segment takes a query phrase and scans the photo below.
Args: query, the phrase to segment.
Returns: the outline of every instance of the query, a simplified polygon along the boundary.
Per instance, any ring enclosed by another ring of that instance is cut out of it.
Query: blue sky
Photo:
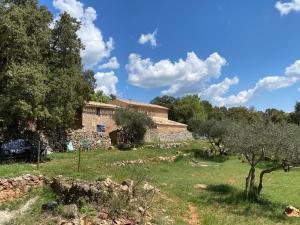
[[[82,54],[85,67],[94,69],[98,83],[97,88],[109,93],[117,94],[119,97],[147,102],[159,95],[168,94],[175,96],[180,96],[191,93],[200,95],[202,99],[207,99],[216,105],[235,106],[241,105],[254,107],[260,110],[272,107],[292,112],[295,102],[299,100],[300,74],[300,39],[300,0],[291,0],[280,2],[269,0],[262,1],[258,0],[247,1],[239,0],[135,0],[100,0],[94,1],[80,0],[41,0],[40,3],[45,5],[57,16],[59,12],[66,11],[83,22],[83,27],[79,34],[86,46],[86,50]]]

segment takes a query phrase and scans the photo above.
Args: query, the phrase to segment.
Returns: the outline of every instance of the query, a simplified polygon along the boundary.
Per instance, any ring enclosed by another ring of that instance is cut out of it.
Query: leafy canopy
[[[135,111],[125,108],[121,108],[116,111],[116,112],[113,117],[117,125],[121,127],[122,129],[124,141],[125,144],[138,144],[142,143],[146,132],[148,128],[153,128],[154,124],[151,118],[146,114],[142,112],[139,112]]]
[[[9,130],[13,130],[19,133],[28,127],[28,124],[34,124],[37,129],[67,128],[73,125],[77,113],[93,91],[95,82],[91,71],[83,71],[80,55],[80,51],[83,47],[76,33],[80,27],[80,23],[66,13],[61,14],[59,20],[53,22],[53,16],[44,6],[40,6],[37,0],[6,0],[0,2],[0,99],[1,103],[0,108],[0,117],[3,121],[4,126]],[[52,22],[53,26],[49,26]]]

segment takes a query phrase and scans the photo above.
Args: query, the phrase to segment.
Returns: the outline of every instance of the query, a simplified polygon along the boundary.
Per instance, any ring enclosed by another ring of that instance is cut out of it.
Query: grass
[[[283,212],[285,206],[290,204],[300,209],[300,171],[295,170],[288,173],[279,171],[266,175],[264,185],[262,201],[258,203],[245,200],[242,193],[244,186],[245,177],[248,171],[248,165],[235,157],[211,157],[201,156],[197,150],[203,143],[194,143],[187,148],[181,149],[181,151],[193,153],[194,156],[178,158],[175,162],[153,162],[146,165],[127,166],[116,168],[108,165],[114,162],[124,160],[144,159],[160,155],[174,155],[178,149],[168,150],[157,150],[117,151],[109,151],[101,150],[89,152],[83,152],[81,171],[77,173],[77,153],[62,153],[52,154],[49,162],[41,164],[39,171],[35,165],[19,163],[0,166],[0,177],[13,177],[27,173],[53,176],[60,175],[89,180],[101,180],[110,175],[114,180],[121,181],[130,177],[139,172],[146,172],[151,183],[158,187],[161,191],[153,209],[155,214],[154,219],[157,224],[174,224],[179,225],[190,224],[186,221],[190,218],[189,205],[195,206],[198,210],[198,216],[202,225],[228,224],[232,225],[239,224],[300,224],[300,219],[284,217]],[[33,216],[37,221],[40,217],[40,205],[54,195],[50,190],[38,190],[41,197],[30,214],[21,219],[22,224],[32,224],[29,218]],[[210,166],[204,167],[194,167],[190,162],[197,159]],[[192,187],[196,184],[208,184],[207,190],[200,190]],[[10,208],[22,203],[19,199],[18,203],[11,203]]]

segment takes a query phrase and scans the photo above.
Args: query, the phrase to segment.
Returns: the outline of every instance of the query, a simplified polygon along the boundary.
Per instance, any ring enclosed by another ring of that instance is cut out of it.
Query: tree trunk
[[[248,198],[250,193],[251,195],[254,191],[255,183],[255,168],[253,167],[251,167],[249,171],[248,176],[246,178],[246,184],[245,189],[246,197]]]
[[[280,166],[278,166],[268,169],[263,170],[260,174],[259,183],[257,191],[257,197],[260,198],[261,193],[263,186],[263,178],[265,174],[270,173],[283,167],[282,166],[281,164]]]
[[[246,177],[246,181],[245,190],[246,196],[248,199],[249,195],[249,194],[253,194],[255,191],[255,167],[251,166],[250,170],[249,171],[248,176]]]

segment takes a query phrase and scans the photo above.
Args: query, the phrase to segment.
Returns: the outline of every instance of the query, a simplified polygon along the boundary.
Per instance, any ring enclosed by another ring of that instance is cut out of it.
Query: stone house
[[[85,105],[82,110],[81,119],[80,117],[82,128],[89,132],[96,132],[108,134],[113,131],[117,129],[117,127],[113,119],[112,120],[112,116],[115,112],[115,111],[118,107],[117,105],[102,103],[92,101],[88,101]]]
[[[81,118],[80,118],[82,126],[86,132],[96,132],[109,135],[113,131],[117,130],[117,126],[112,118],[112,116],[118,107],[124,107],[128,108],[132,110],[143,112],[150,116],[155,124],[155,128],[147,131],[145,138],[145,141],[150,142],[159,140],[163,142],[185,141],[193,138],[190,132],[188,132],[186,124],[179,123],[168,119],[168,108],[162,106],[151,104],[142,103],[130,100],[116,99],[109,104],[95,102],[89,101],[83,108]]]

